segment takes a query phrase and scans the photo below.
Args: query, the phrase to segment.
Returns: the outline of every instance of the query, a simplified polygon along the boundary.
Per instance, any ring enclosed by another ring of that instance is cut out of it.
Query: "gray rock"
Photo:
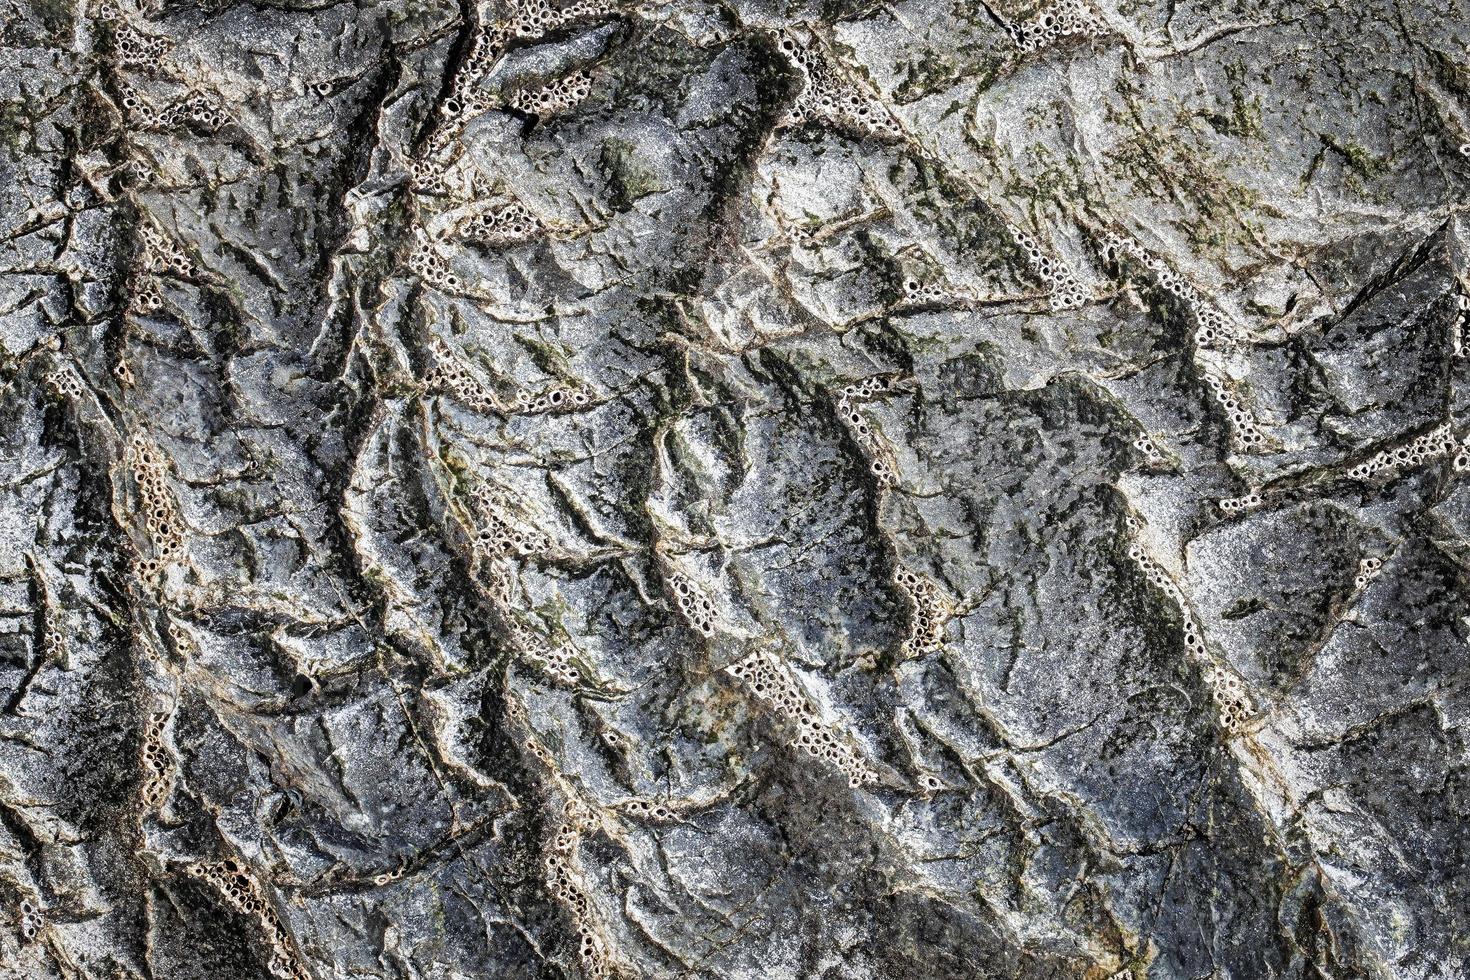
[[[414,978],[1452,980],[1470,975],[1470,656],[1469,339],[1470,17],[1451,3],[1057,3],[528,0],[201,4],[34,0],[0,16],[0,978]]]

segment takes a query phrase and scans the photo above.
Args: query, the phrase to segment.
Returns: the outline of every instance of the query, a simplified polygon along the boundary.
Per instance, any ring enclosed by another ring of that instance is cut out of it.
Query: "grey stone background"
[[[655,978],[1324,980],[1470,977],[1466,571],[1470,537],[1466,193],[1470,176],[1470,7],[1459,0],[1065,0],[1043,10],[1012,0],[554,2],[5,0],[0,12],[0,970],[4,978]]]

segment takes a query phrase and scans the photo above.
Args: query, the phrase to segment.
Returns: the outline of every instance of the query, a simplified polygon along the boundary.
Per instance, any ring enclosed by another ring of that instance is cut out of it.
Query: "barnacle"
[[[165,801],[173,786],[173,761],[164,743],[165,731],[170,716],[162,712],[154,712],[150,716],[144,731],[141,755],[145,774],[141,792],[141,800],[148,809],[157,809]]]
[[[1028,261],[1047,289],[1051,308],[1058,312],[1079,308],[1085,305],[1091,296],[1089,290],[1079,282],[1070,268],[1058,258],[1054,258],[1043,249],[1038,241],[1018,228],[1011,226],[1011,234],[1027,256]]]
[[[591,76],[583,69],[541,86],[518,90],[507,100],[510,107],[525,113],[538,116],[549,116],[565,111],[586,99],[591,94]]]
[[[551,893],[570,913],[577,942],[577,953],[585,976],[592,980],[606,980],[614,975],[608,950],[596,927],[594,911],[577,864],[577,853],[583,834],[591,827],[585,809],[569,802],[565,809],[563,825],[553,838],[544,860],[546,880]]]
[[[1264,499],[1259,490],[1252,490],[1245,494],[1235,497],[1221,499],[1218,503],[1220,510],[1227,515],[1234,516],[1258,508],[1263,505]]]
[[[292,939],[275,909],[242,863],[230,857],[219,861],[193,863],[186,866],[187,873],[209,883],[216,888],[229,906],[241,914],[257,920],[270,953],[268,968],[271,975],[282,980],[314,980],[302,963],[294,948]]]
[[[846,776],[850,787],[857,788],[874,782],[877,776],[865,759],[823,719],[813,703],[775,655],[767,650],[760,650],[724,668],[728,674],[743,682],[755,696],[792,724],[795,732],[790,743],[804,753],[826,761]]]
[[[185,555],[188,530],[184,522],[168,478],[169,464],[162,452],[142,435],[135,435],[129,443],[129,458],[147,536],[152,543],[153,557],[139,562],[139,573],[145,578],[154,579],[162,575],[169,565],[182,560]]]
[[[895,390],[896,379],[890,376],[876,376],[841,388],[835,403],[836,414],[845,424],[849,433],[867,457],[870,471],[881,486],[892,487],[898,484],[897,468],[892,461],[892,453],[878,430],[868,422],[863,413],[856,407],[858,403]]]
[[[801,76],[802,86],[785,119],[785,125],[798,126],[808,121],[825,122],[867,134],[896,139],[904,137],[903,131],[883,103],[839,69],[814,38],[805,38],[790,28],[772,31],[773,39]]]
[[[509,201],[500,203],[472,215],[460,222],[458,228],[459,233],[465,237],[492,247],[503,247],[528,240],[543,231],[540,221],[526,206],[518,201]]]
[[[690,576],[678,570],[671,570],[667,577],[668,587],[680,612],[688,624],[697,632],[706,637],[713,637],[717,630],[718,620],[713,602],[703,588]]]
[[[1081,0],[1055,0],[1024,21],[1009,22],[1007,28],[1017,48],[1024,52],[1031,52],[1047,46],[1064,37],[1079,36],[1101,36],[1107,32],[1106,24]]]
[[[1186,653],[1201,664],[1203,679],[1215,705],[1221,728],[1229,735],[1241,735],[1257,713],[1242,679],[1211,652],[1186,595],[1169,574],[1149,553],[1137,537],[1142,528],[1142,523],[1129,514],[1124,523],[1134,536],[1127,549],[1128,557],[1137,564],[1150,584],[1166,595],[1179,608],[1183,621],[1183,637]]]
[[[124,21],[113,29],[114,44],[119,63],[127,67],[134,68],[154,67],[169,51],[172,45],[168,39],[145,34]]]
[[[1462,455],[1465,449],[1457,444],[1449,423],[1442,423],[1406,443],[1390,449],[1383,450],[1348,469],[1345,474],[1351,479],[1362,481],[1370,480],[1381,474],[1392,474],[1405,469],[1414,469],[1458,450]],[[1455,462],[1458,469],[1458,454]]]
[[[39,935],[45,924],[45,920],[41,911],[30,899],[22,899],[19,904],[19,926],[22,939],[27,942],[35,940]]]
[[[536,39],[575,21],[610,15],[617,11],[619,5],[613,0],[574,0],[570,3],[555,5],[549,0],[512,0],[512,13],[506,24],[508,31],[521,38]]]

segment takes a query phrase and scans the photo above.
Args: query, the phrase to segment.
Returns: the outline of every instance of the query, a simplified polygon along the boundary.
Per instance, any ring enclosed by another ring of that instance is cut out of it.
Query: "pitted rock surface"
[[[1461,980],[1470,974],[1470,666],[1466,594],[1470,544],[1470,8],[1443,1],[998,0],[358,0],[19,0],[0,12],[0,979],[95,980],[654,978],[782,980]]]

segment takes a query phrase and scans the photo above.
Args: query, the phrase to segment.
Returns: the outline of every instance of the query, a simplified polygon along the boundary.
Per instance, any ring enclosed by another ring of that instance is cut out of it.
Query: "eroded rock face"
[[[898,2],[526,0],[136,5],[135,0],[34,0],[0,11],[0,289],[0,976],[8,978],[895,978],[1460,979],[1470,973],[1465,582],[1470,536],[1466,331],[1470,89],[1466,9],[1440,3]]]

